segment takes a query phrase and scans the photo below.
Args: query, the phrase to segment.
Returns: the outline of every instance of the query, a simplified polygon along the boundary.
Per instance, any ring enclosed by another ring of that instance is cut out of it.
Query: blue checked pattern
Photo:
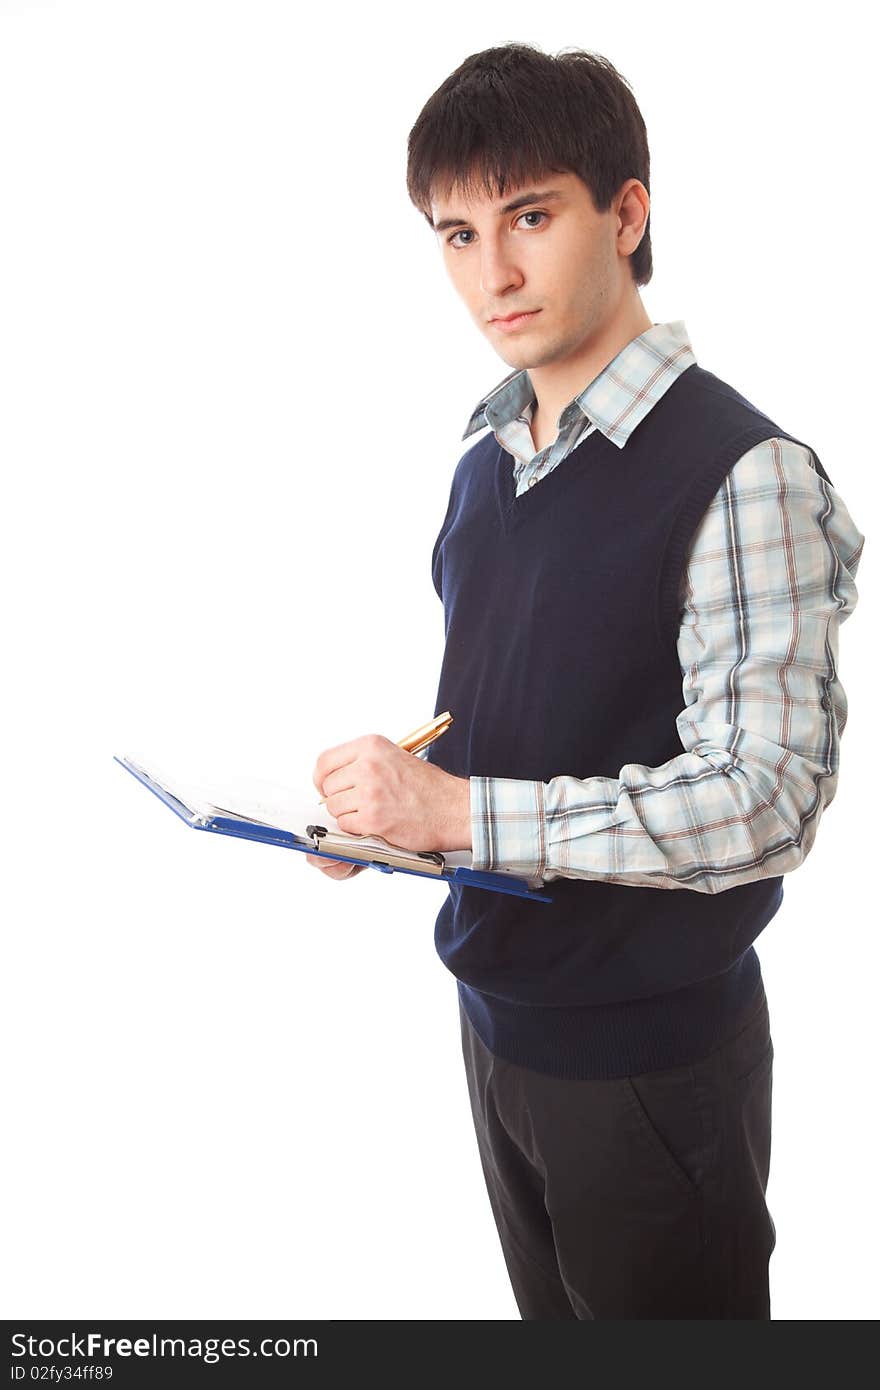
[[[858,603],[855,581],[865,538],[855,525],[839,493],[816,472],[810,450],[774,437],[751,449],[736,462],[708,508],[692,541],[680,587],[681,619],[677,647],[682,673],[682,708],[676,721],[683,752],[658,768],[627,763],[615,778],[559,775],[546,783],[487,777],[469,778],[474,868],[508,868],[529,877],[595,879],[639,886],[717,892],[757,878],[791,872],[812,847],[821,813],[837,792],[840,739],[847,719],[847,699],[837,671],[839,629]],[[526,369],[514,371],[478,403],[462,439],[488,424],[513,459],[517,495],[547,476],[596,427],[622,448],[630,433],[686,367],[696,360],[683,321],[655,325],[631,342],[559,416],[557,439],[536,453],[529,428],[535,398]]]

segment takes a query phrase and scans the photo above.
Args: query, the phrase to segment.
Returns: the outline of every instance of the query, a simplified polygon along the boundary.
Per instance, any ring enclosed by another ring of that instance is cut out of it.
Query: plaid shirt
[[[760,877],[787,873],[799,865],[812,845],[821,813],[837,792],[840,738],[847,718],[847,699],[837,673],[838,631],[857,603],[855,579],[864,541],[839,494],[816,472],[809,449],[772,437],[745,453],[730,470],[695,532],[680,585],[681,619],[677,647],[682,674],[682,709],[675,722],[684,752],[657,768],[627,763],[616,777],[557,775],[547,783],[478,776],[469,778],[474,869],[506,868],[549,881],[561,877],[714,893]],[[619,447],[684,369],[696,361],[682,321],[656,325],[631,341],[560,415],[556,441],[536,454],[529,426],[535,399],[527,370],[514,370],[477,404],[462,439],[488,425],[512,459],[517,495],[538,484],[597,427]],[[779,850],[780,828],[788,834],[788,848]],[[765,866],[766,843],[777,846]]]

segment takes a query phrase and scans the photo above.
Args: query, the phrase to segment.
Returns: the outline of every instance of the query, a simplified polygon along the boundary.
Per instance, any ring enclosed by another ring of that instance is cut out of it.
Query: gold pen
[[[447,731],[453,721],[453,716],[447,711],[435,717],[428,723],[418,728],[398,741],[397,745],[406,751],[415,754],[427,747]],[[326,799],[322,799],[318,804],[323,806]]]
[[[447,731],[453,720],[453,716],[447,711],[437,716],[433,720],[417,729],[398,742],[398,746],[412,753],[417,753],[429,745]]]

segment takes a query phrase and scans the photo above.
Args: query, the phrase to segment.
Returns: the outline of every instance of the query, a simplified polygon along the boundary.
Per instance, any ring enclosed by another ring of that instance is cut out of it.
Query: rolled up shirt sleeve
[[[677,645],[682,674],[683,705],[675,724],[684,751],[659,767],[626,763],[615,778],[559,775],[546,782],[476,776],[469,778],[474,869],[504,868],[547,881],[562,877],[715,893],[754,879],[791,872],[809,853],[823,809],[834,799],[838,779],[839,743],[847,718],[847,699],[837,671],[839,627],[857,606],[856,576],[864,541],[838,492],[814,469],[811,451],[790,441],[772,437],[744,454],[729,472],[694,535],[681,581],[681,621]]]

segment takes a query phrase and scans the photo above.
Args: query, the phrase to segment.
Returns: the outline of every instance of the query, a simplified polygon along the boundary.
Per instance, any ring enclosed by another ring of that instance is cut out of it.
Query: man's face
[[[455,188],[448,197],[431,202],[431,213],[447,272],[481,332],[510,367],[537,367],[569,358],[602,332],[619,310],[622,294],[633,285],[628,256],[620,254],[618,239],[620,224],[616,211],[623,189],[606,213],[597,214],[588,187],[573,173],[551,173],[493,200],[482,196],[468,203]],[[491,320],[495,316],[506,317],[518,311],[538,311],[507,329]]]

